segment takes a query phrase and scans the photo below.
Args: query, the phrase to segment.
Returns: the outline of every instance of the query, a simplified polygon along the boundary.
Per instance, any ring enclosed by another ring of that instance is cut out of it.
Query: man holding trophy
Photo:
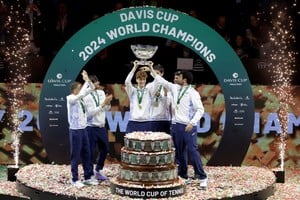
[[[152,95],[152,103],[150,109],[151,131],[156,132],[161,132],[170,133],[171,115],[172,113],[171,108],[172,102],[172,98],[171,94],[166,88],[161,85],[163,84],[158,84],[155,80],[148,84],[150,85],[154,85],[150,88],[153,88],[151,93]],[[164,73],[164,68],[161,64],[157,64],[153,66],[153,70],[157,73],[156,74],[163,77]],[[145,69],[143,70],[147,70],[149,69]]]
[[[148,75],[147,75],[146,71],[142,70],[138,71],[135,76],[137,84],[137,87],[133,86],[132,82],[131,82],[134,75],[139,66],[148,66],[153,65],[152,61],[145,61],[152,57],[155,53],[157,49],[157,46],[153,46],[147,45],[146,46],[140,45],[131,45],[131,49],[136,56],[142,60],[139,61],[137,60],[133,62],[133,68],[129,73],[125,81],[126,91],[130,101],[130,115],[126,130],[127,133],[138,131],[151,131],[150,122],[150,112],[151,100],[152,96],[151,93],[153,84],[150,85],[146,83]]]
[[[148,66],[148,70],[145,66],[143,71],[150,71],[155,80],[155,84],[161,85],[171,92],[172,97],[172,101],[174,109],[172,120],[173,125],[172,128],[173,136],[174,145],[176,149],[176,153],[178,164],[178,175],[187,180],[187,184],[189,182],[188,171],[188,165],[185,152],[187,151],[188,156],[191,163],[194,169],[194,177],[199,180],[199,185],[200,189],[206,189],[208,180],[205,172],[203,168],[201,159],[200,154],[198,150],[197,137],[197,124],[200,120],[204,112],[204,108],[199,93],[193,88],[191,84],[193,79],[192,73],[188,71],[179,71],[175,74],[174,79],[174,83],[169,82],[159,75],[158,76],[156,72],[153,68],[153,63],[151,62]],[[137,63],[135,60],[136,66],[135,64],[134,71],[136,68]]]

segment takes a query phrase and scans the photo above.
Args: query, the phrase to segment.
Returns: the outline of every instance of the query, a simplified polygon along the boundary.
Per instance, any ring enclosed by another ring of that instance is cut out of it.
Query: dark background
[[[27,81],[41,83],[52,60],[58,51],[70,37],[87,24],[97,18],[114,11],[123,7],[150,5],[161,7],[170,8],[184,12],[196,17],[220,33],[237,52],[235,41],[237,35],[241,35],[245,40],[243,49],[247,56],[240,56],[249,75],[251,84],[272,85],[272,79],[269,71],[271,64],[270,57],[262,57],[258,49],[254,48],[246,37],[246,31],[250,25],[250,16],[254,14],[267,29],[258,29],[258,37],[266,37],[267,31],[271,29],[274,16],[270,9],[272,5],[278,5],[278,10],[288,8],[287,13],[293,21],[293,27],[295,32],[296,42],[291,42],[290,49],[297,52],[299,48],[299,14],[299,8],[293,5],[297,0],[284,1],[262,0],[225,0],[221,1],[213,0],[208,1],[200,0],[187,0],[183,1],[175,0],[161,0],[153,1],[127,0],[123,1],[111,0],[33,0],[33,3],[40,9],[40,15],[33,11],[33,27],[32,31],[34,38],[32,41],[33,48],[26,53],[26,61],[29,67],[26,72],[30,74]],[[215,76],[206,63],[193,52],[185,47],[175,42],[167,40],[163,38],[154,38],[143,37],[124,40],[110,46],[102,51],[91,59],[85,68],[90,74],[97,74],[102,83],[123,83],[131,67],[131,62],[136,59],[130,49],[130,44],[150,44],[159,46],[157,53],[152,59],[155,63],[161,63],[166,69],[165,75],[167,79],[172,80],[173,74],[177,69],[177,58],[185,57],[194,59],[194,82],[200,84],[219,84]],[[20,10],[25,13],[22,17],[22,26],[26,27],[29,33],[31,29],[29,15],[25,12],[30,0],[13,1],[5,0],[3,2],[7,7],[6,13],[0,10],[1,24],[5,24],[6,16],[13,17],[15,11],[11,11],[9,5],[21,4]],[[0,53],[0,82],[8,82],[8,72],[11,66],[7,61],[5,54]],[[63,31],[58,31],[59,12],[59,8],[62,4],[65,6],[67,15],[66,20],[66,24]],[[2,25],[1,34],[5,36],[1,45],[2,49],[11,44],[11,38],[9,28]],[[292,84],[300,85],[299,72],[299,59],[297,56],[296,61],[295,72],[292,76]],[[226,25],[224,29],[219,29],[216,24],[218,16],[226,16]]]

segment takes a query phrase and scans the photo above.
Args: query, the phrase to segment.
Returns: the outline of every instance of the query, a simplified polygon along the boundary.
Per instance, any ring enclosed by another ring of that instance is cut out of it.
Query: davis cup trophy
[[[153,61],[147,61],[147,59],[149,59],[153,57],[153,56],[156,52],[158,48],[158,46],[146,45],[142,45],[139,44],[135,45],[131,45],[131,49],[133,53],[134,53],[136,57],[140,59],[140,61],[138,61],[138,65],[148,65]]]

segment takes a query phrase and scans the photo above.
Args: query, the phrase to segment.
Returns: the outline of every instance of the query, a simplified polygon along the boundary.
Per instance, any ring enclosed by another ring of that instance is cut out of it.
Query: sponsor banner
[[[278,167],[280,163],[279,158],[279,135],[282,131],[280,120],[278,113],[280,108],[280,98],[275,95],[271,86],[252,86],[255,108],[253,126],[253,132],[251,142],[243,163],[247,165]],[[226,122],[224,94],[221,89],[220,85],[203,85],[195,87],[201,96],[205,109],[205,113],[202,119],[198,124],[198,140],[199,150],[204,164],[207,164],[219,145],[224,131],[224,126]],[[23,104],[19,116],[20,123],[19,128],[23,133],[21,137],[20,156],[20,163],[32,163],[47,162],[51,161],[48,156],[43,143],[48,141],[42,141],[42,135],[39,126],[39,101],[42,84],[31,83],[25,86],[25,94],[22,100]],[[127,95],[122,84],[107,84],[104,89],[111,91],[114,95],[111,109],[106,116],[106,127],[109,133],[109,141],[110,145],[109,154],[109,159],[117,161],[120,157],[120,152],[128,120],[128,113],[129,103]],[[292,92],[295,96],[289,106],[289,111],[287,129],[285,165],[293,167],[299,166],[300,154],[299,146],[300,132],[300,108],[297,106],[300,102],[300,86],[296,86],[292,88]],[[11,129],[9,124],[10,116],[8,109],[9,103],[6,94],[9,85],[5,83],[0,83],[0,127],[1,133],[0,154],[0,163],[13,163],[13,154],[11,146],[12,142]],[[62,103],[48,104],[49,110],[49,125],[59,127],[61,122],[64,126],[68,121],[58,122],[58,116],[61,115],[61,109],[66,109]],[[236,114],[236,119],[238,122],[240,115],[247,111],[242,108],[249,106],[244,103],[239,103],[241,96],[231,96],[232,103],[230,105]],[[69,149],[63,149],[65,150],[56,156],[68,154]],[[68,130],[65,132],[60,132],[59,135],[68,135]],[[57,145],[61,142],[59,138],[52,138],[57,141]],[[49,101],[56,101],[56,99],[49,99]]]

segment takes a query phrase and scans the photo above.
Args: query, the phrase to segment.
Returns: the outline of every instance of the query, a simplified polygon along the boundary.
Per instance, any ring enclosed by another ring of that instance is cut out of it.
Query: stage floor
[[[285,170],[285,183],[275,183],[275,191],[273,195],[268,197],[267,200],[289,200],[300,199],[300,168],[294,168],[287,167]],[[29,199],[29,197],[21,193],[17,189],[17,182],[11,181],[7,181],[6,168],[5,166],[2,166],[0,172],[1,176],[0,185],[0,199],[11,200],[20,200]],[[216,183],[216,181],[212,181],[210,176],[208,191],[202,191],[198,190],[195,181],[191,186],[187,186],[186,194],[183,196],[175,198],[177,199],[194,198],[194,200],[203,199],[206,197],[201,195],[208,194],[210,190],[214,196],[223,194],[227,191],[225,189],[222,193],[220,188],[214,189],[213,183]],[[107,182],[103,182],[98,186],[98,193],[105,195],[107,195],[107,199],[115,200],[122,199],[127,199],[116,195],[115,196],[110,194],[109,185]],[[116,170],[116,165],[112,165],[108,164],[105,169],[105,172],[112,177],[116,172],[108,170]],[[56,174],[54,177],[59,176],[63,173],[69,176],[69,166],[65,166],[64,172]],[[204,167],[209,171],[208,175],[212,176],[211,172],[210,167]],[[63,184],[63,186],[69,188],[67,184]],[[75,199],[73,196],[67,199]],[[224,177],[225,172],[221,172]],[[255,186],[255,182],[250,185]],[[189,194],[194,192],[194,194]],[[190,170],[192,172],[191,167]],[[219,183],[220,185],[223,183]],[[234,199],[234,197],[231,198]]]
[[[186,186],[185,194],[182,196],[171,198],[174,199],[219,199],[223,198],[242,199],[253,199],[253,197],[260,197],[257,199],[265,199],[274,193],[274,186],[276,179],[273,172],[268,169],[256,167],[204,167],[209,179],[208,184],[208,189],[204,191],[199,189],[198,181],[194,180],[193,179],[192,184]],[[66,165],[33,164],[24,167],[19,170],[17,174],[17,188],[25,195],[35,199],[39,196],[44,197],[49,196],[53,199],[59,199],[60,197],[64,199],[69,197],[79,199],[130,199],[132,198],[111,194],[110,188],[110,182],[108,181],[101,182],[101,184],[97,186],[88,186],[81,189],[74,188],[69,182],[71,176],[70,171],[70,166]],[[110,164],[105,167],[104,171],[107,176],[111,178],[117,175],[119,164]],[[192,169],[189,169],[189,175],[193,177]],[[80,165],[80,171],[82,174],[82,169]]]

